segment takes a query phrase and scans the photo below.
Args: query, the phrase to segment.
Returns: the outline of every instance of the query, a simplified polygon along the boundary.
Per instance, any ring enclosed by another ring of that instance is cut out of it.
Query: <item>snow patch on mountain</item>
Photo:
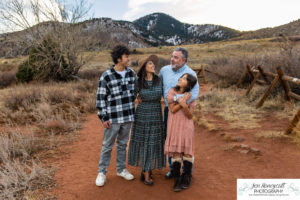
[[[171,44],[176,45],[181,44],[182,41],[180,37],[176,35],[175,35],[171,37],[170,36],[167,40],[166,38],[166,42],[170,43]]]

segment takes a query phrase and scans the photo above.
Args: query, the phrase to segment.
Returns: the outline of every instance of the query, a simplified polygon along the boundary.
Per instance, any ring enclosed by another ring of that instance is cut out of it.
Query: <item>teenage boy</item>
[[[131,125],[134,120],[134,86],[136,78],[136,75],[134,71],[128,67],[130,59],[129,58],[130,52],[128,48],[119,44],[118,46],[114,47],[111,53],[111,56],[114,63],[110,68],[101,75],[97,92],[97,97],[96,106],[98,110],[98,115],[104,126],[104,133],[102,147],[98,169],[98,175],[96,181],[96,186],[104,186],[106,179],[107,167],[110,165],[111,153],[116,137],[117,138],[116,161],[117,175],[127,180],[133,180],[134,176],[126,170],[126,151]]]

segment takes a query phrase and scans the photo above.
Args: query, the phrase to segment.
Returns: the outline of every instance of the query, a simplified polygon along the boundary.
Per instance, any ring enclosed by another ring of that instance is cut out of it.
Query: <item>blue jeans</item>
[[[169,110],[167,106],[164,108],[164,120],[165,130],[167,133],[167,126],[168,114]],[[172,157],[168,157],[168,162],[170,170],[171,172],[173,169],[172,164],[171,159],[172,161]]]
[[[167,133],[167,128],[168,114],[169,110],[167,106],[164,108],[164,120],[165,130]],[[173,170],[172,163],[172,157],[168,157],[168,162],[170,170],[171,172]]]
[[[112,124],[111,123],[111,128],[107,129],[104,129],[104,133],[102,147],[100,159],[98,167],[98,173],[102,172],[102,173],[106,174],[107,172],[107,167],[109,166],[111,158],[111,152],[116,139],[117,137],[116,162],[117,172],[120,173],[126,168],[126,150],[129,137],[130,130],[132,123],[130,122],[126,122],[128,123]]]

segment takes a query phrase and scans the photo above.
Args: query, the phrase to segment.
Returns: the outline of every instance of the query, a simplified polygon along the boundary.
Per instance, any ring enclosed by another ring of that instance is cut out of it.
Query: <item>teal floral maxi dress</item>
[[[141,97],[142,102],[138,104],[135,115],[135,120],[132,127],[129,147],[128,164],[132,166],[141,166],[143,171],[149,171],[155,169],[160,169],[165,166],[166,160],[164,153],[164,143],[166,135],[165,131],[162,117],[161,98],[163,94],[163,90],[162,81],[160,80],[157,84],[153,86],[151,81],[145,81],[147,87],[139,90],[136,85],[135,92]]]

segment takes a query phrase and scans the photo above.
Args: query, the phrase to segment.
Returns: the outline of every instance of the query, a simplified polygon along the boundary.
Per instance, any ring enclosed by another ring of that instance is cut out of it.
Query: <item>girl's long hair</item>
[[[187,73],[183,74],[180,78],[181,78],[186,75],[187,75],[187,85],[184,90],[183,93],[188,92],[190,92],[197,82],[197,78],[191,74]],[[180,88],[177,84],[174,88],[175,91],[179,91],[180,89]]]
[[[147,74],[146,69],[147,62],[145,62],[140,69],[137,74],[138,78],[138,87],[139,89],[148,88],[148,84],[147,86],[145,79]],[[159,78],[157,74],[153,73],[153,77],[152,84],[154,86],[158,84],[159,82]]]

